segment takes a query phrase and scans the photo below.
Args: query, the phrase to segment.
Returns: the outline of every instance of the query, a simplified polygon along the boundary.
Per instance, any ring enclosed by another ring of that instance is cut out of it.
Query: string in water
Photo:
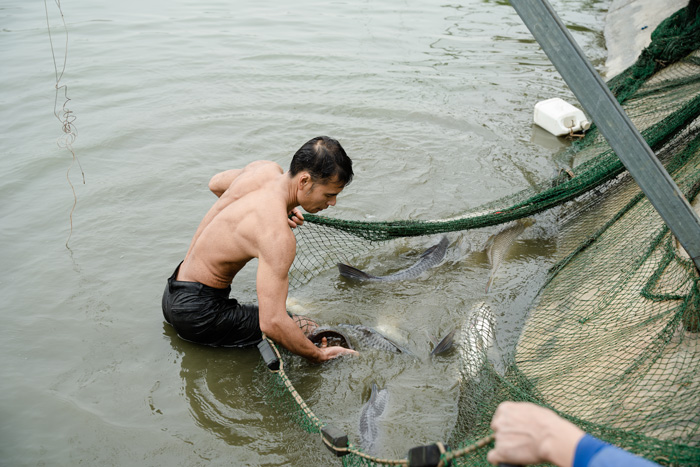
[[[73,215],[77,202],[77,198],[74,186],[70,179],[70,172],[74,164],[77,163],[81,172],[83,184],[85,184],[85,174],[72,146],[77,136],[77,129],[74,124],[76,118],[72,111],[68,108],[69,99],[67,86],[61,83],[66,66],[68,50],[68,32],[64,17],[59,0],[55,0],[61,19],[65,33],[65,50],[63,59],[63,63],[59,73],[59,68],[56,57],[51,30],[47,0],[44,1],[46,16],[47,27],[55,71],[55,90],[54,115],[61,123],[63,134],[57,141],[57,145],[61,148],[67,149],[72,154],[72,161],[66,173],[66,178],[73,194],[74,200],[69,216],[70,226],[70,232],[65,245],[70,250],[68,245],[73,232]],[[59,109],[59,93],[63,93],[63,103]]]

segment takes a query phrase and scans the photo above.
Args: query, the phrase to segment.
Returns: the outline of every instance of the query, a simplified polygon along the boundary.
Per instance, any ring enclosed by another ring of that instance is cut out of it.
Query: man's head
[[[348,185],[353,177],[352,162],[338,141],[326,136],[319,136],[308,141],[295,153],[291,162],[289,171],[291,178],[303,171],[308,172],[313,183],[325,183],[332,181],[340,183],[344,186]]]
[[[339,142],[323,135],[306,142],[295,154],[290,165],[289,176],[296,180],[297,188],[297,202],[308,212],[315,213],[335,205],[337,196],[352,179],[353,175],[351,160],[346,154]]]

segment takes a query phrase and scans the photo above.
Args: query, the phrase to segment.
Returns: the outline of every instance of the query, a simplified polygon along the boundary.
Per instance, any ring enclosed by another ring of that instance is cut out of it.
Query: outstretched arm
[[[287,230],[287,235],[281,235],[273,240],[272,244],[266,243],[259,257],[257,277],[257,287],[259,307],[259,321],[262,332],[288,350],[315,362],[322,362],[336,357],[343,354],[357,353],[351,350],[336,346],[319,348],[312,343],[287,313],[286,306],[286,300],[288,289],[288,273],[294,258],[295,248],[295,241],[291,231]]]

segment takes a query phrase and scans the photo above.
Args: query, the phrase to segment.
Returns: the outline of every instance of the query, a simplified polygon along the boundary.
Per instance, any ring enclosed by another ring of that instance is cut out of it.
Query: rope
[[[367,460],[376,464],[393,465],[409,465],[407,459],[400,459],[396,460],[380,458],[371,456],[354,447],[350,442],[347,447],[343,448],[330,444],[326,438],[322,437],[322,441],[327,447],[335,452],[343,454],[352,454]]]
[[[321,441],[331,450],[339,456],[348,454],[352,454],[367,460],[375,464],[388,465],[409,465],[408,459],[387,459],[372,456],[363,452],[351,443],[348,443],[347,447],[339,447],[331,444],[327,438],[323,436],[322,430],[325,425],[313,412],[294,387],[284,371],[284,363],[279,350],[274,342],[263,334],[263,339],[269,343],[280,363],[277,370],[268,369],[271,373],[275,374],[282,379],[287,390],[299,407],[311,422],[312,421],[321,435]],[[489,435],[464,448],[454,451],[448,451],[442,442],[435,443],[441,453],[440,462],[437,467],[443,467],[449,464],[453,460],[457,458],[462,457],[483,447],[493,442],[495,436]]]
[[[478,440],[472,444],[459,450],[446,452],[441,456],[441,460],[444,460],[444,464],[440,465],[446,465],[453,460],[457,458],[462,457],[466,455],[484,447],[492,443],[495,439],[493,435],[489,435]]]
[[[270,371],[279,375],[282,379],[287,389],[307,417],[315,424],[319,431],[323,428],[323,424],[311,410],[303,399],[296,390],[284,371],[284,363],[280,353],[274,342],[263,334],[263,338],[268,342],[275,353],[280,363],[279,370],[270,370]]]

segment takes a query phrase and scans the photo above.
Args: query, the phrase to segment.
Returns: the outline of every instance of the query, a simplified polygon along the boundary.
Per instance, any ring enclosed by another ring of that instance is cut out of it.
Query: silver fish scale
[[[492,283],[495,278],[496,273],[502,261],[514,243],[517,237],[528,227],[534,224],[534,220],[529,218],[515,220],[512,224],[490,237],[487,242],[487,256],[491,266],[489,277],[486,288],[486,292],[488,292]]]
[[[358,340],[364,346],[395,353],[405,353],[405,350],[389,339],[385,337],[377,331],[369,327],[362,325],[339,324],[338,326],[348,330],[350,334]]]
[[[440,242],[426,250],[421,256],[418,262],[407,268],[398,272],[384,276],[376,276],[357,270],[362,276],[345,276],[355,279],[378,282],[389,281],[396,281],[410,279],[418,277],[425,271],[437,265],[444,259],[448,243],[447,237],[442,237]],[[341,274],[345,275],[341,270]]]
[[[410,267],[402,271],[385,276],[372,276],[373,280],[390,281],[403,280],[417,277],[425,271],[433,267],[442,261],[446,253],[446,249],[448,241],[446,237],[443,237],[440,242],[423,253],[419,261]]]
[[[493,345],[495,338],[495,329],[493,313],[489,305],[483,302],[478,304],[473,308],[469,317],[463,328],[463,336],[461,348],[461,357],[464,375],[469,378],[476,378],[487,357],[487,351]]]
[[[371,396],[367,403],[363,406],[360,417],[360,422],[359,426],[361,447],[368,453],[374,453],[379,431],[378,420],[383,413],[388,403],[389,393],[387,389],[378,390],[377,386],[373,382]]]

